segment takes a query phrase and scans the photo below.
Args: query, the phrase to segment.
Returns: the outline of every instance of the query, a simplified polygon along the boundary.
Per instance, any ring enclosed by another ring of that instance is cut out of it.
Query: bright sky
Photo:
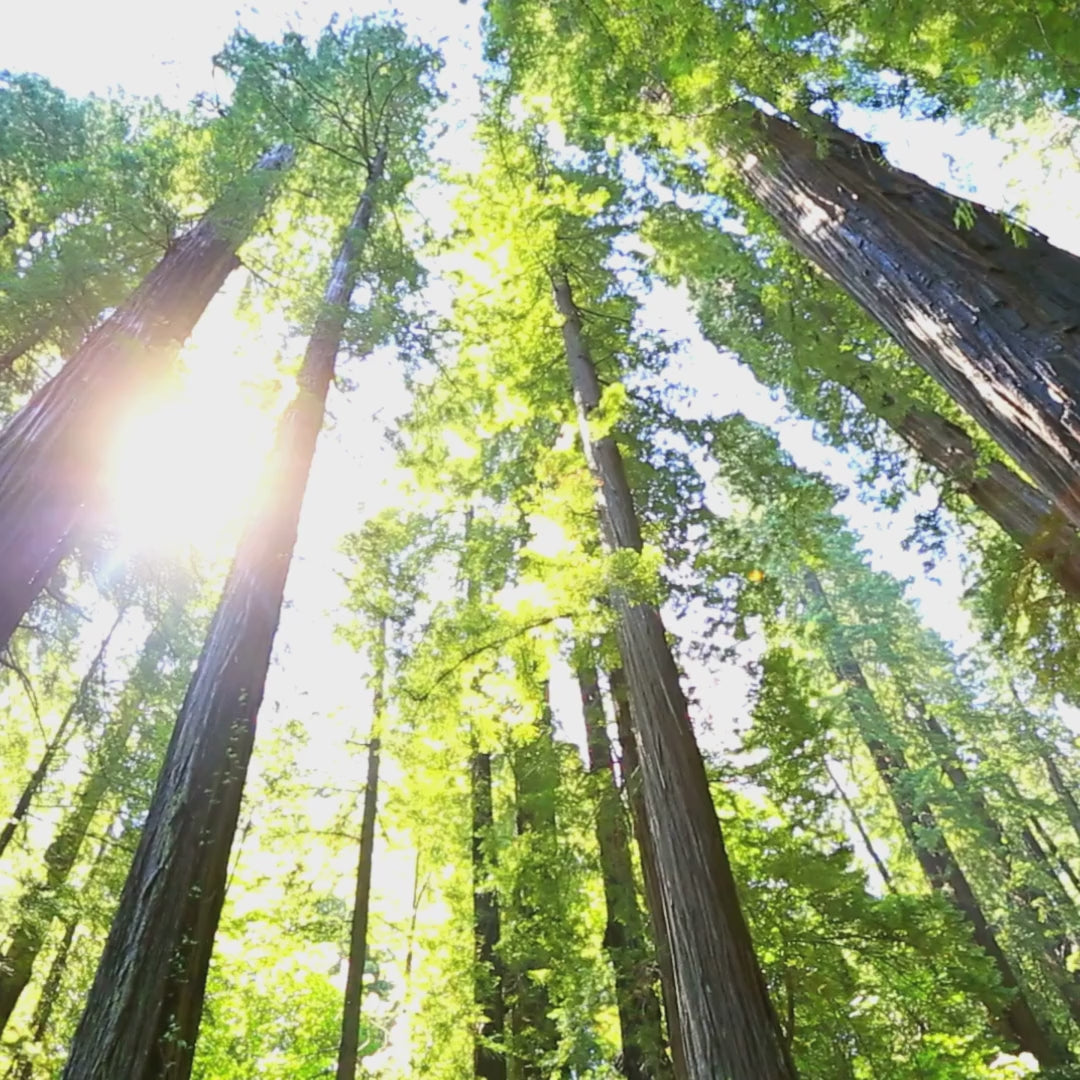
[[[358,523],[357,503],[376,510],[392,494],[392,462],[382,440],[383,425],[404,410],[405,399],[390,355],[343,365],[343,374],[361,384],[363,391],[348,398],[335,393],[330,404],[333,424],[322,440],[306,503],[299,550],[290,580],[289,603],[279,636],[278,660],[268,688],[267,713],[308,717],[328,735],[364,726],[368,700],[352,653],[334,640],[332,608],[340,593],[341,561],[331,556],[340,535]],[[222,89],[209,60],[239,22],[261,36],[274,37],[287,28],[315,35],[339,7],[333,0],[310,0],[300,4],[269,0],[241,10],[219,0],[186,0],[181,4],[149,3],[145,0],[49,0],[7,5],[0,34],[0,68],[41,72],[70,93],[106,93],[111,87],[180,104],[200,90]],[[220,297],[198,329],[188,354],[192,374],[189,391],[199,402],[196,446],[190,444],[190,416],[177,405],[139,423],[148,431],[168,433],[182,452],[171,463],[138,457],[123,464],[129,475],[128,500],[152,477],[153,491],[126,515],[161,535],[183,497],[209,491],[225,535],[243,516],[236,486],[253,477],[270,431],[266,418],[255,415],[247,426],[225,423],[250,393],[250,383],[271,372],[276,345],[232,323],[229,294]],[[962,135],[953,127],[848,113],[847,124],[886,143],[893,162],[995,206],[1013,206],[1009,183],[1037,192],[1030,221],[1064,246],[1080,247],[1080,226],[1073,180],[1063,172],[1043,182],[1024,161],[1005,167],[1005,146],[980,133]],[[722,413],[739,407],[754,419],[777,424],[782,411],[745,371],[699,338],[680,293],[659,289],[646,306],[646,321],[691,341],[686,375]],[[872,548],[876,567],[917,579],[914,591],[930,624],[953,640],[967,641],[970,631],[958,604],[959,584],[955,568],[941,567],[939,583],[925,577],[918,554],[903,552],[899,543],[919,503],[907,507],[900,522],[850,499],[845,508]],[[465,102],[447,112],[452,125],[459,123],[475,101],[468,88],[477,64],[477,0],[405,0],[397,6],[412,30],[429,41],[439,41],[447,59],[442,85]],[[813,442],[808,423],[786,420],[779,425],[785,444],[799,463],[850,481],[847,462]],[[564,682],[554,702],[569,734],[579,722],[575,692]],[[459,159],[470,150],[466,135],[453,130],[442,151]],[[207,478],[225,474],[229,484],[207,485]],[[325,754],[327,744],[316,738],[313,749]],[[966,164],[951,171],[949,156]],[[376,7],[344,10],[365,14]],[[214,395],[201,394],[212,383]]]

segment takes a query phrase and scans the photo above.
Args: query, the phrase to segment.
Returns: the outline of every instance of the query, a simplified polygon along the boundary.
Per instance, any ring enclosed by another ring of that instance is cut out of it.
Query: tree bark
[[[913,175],[888,166],[877,147],[815,116],[805,129],[745,106],[747,122],[728,148],[728,157],[759,203],[770,213],[787,239],[863,306],[994,439],[1075,527],[1080,519],[1080,338],[1076,333],[1080,303],[1080,259],[1049,244],[1040,234],[1006,227],[1001,217],[973,203],[963,204],[970,226],[956,225],[960,202]]]
[[[1068,819],[1079,841],[1080,839],[1080,808],[1070,786],[1063,775],[1052,753],[1044,749],[1039,753],[1051,785],[1063,805]]]
[[[657,958],[668,1041],[675,1076],[681,1078],[688,1075],[688,1068],[682,1056],[683,1041],[679,1031],[680,1025],[674,991],[675,981],[670,948],[661,914],[662,908],[659,874],[642,792],[640,761],[631,717],[629,693],[622,668],[613,668],[608,677],[615,714],[620,747],[622,752],[621,769],[623,787],[629,807],[639,851],[649,922]]]
[[[122,697],[115,722],[106,728],[102,744],[96,752],[91,774],[77,795],[74,808],[64,819],[45,852],[46,880],[32,886],[19,901],[17,920],[10,933],[10,942],[0,962],[0,1033],[4,1030],[23,992],[30,981],[34,965],[46,939],[59,897],[74,867],[93,820],[106,796],[113,787],[124,761],[131,735],[144,716],[144,703],[141,691],[154,676],[169,645],[171,627],[182,612],[184,604],[178,604],[148,637],[129,683],[135,689]]]
[[[532,883],[559,856],[555,803],[559,777],[555,759],[550,707],[547,702],[548,684],[544,685],[545,700],[533,739],[523,744],[516,744],[510,756],[515,786],[516,835],[530,837],[529,847],[518,861],[518,872],[509,913],[510,925],[537,926],[549,916],[537,899]],[[532,971],[551,968],[558,961],[535,935],[518,932],[518,938],[528,938],[531,947],[507,962],[505,993],[512,1037],[507,1062],[508,1080],[547,1080],[551,1072],[542,1062],[558,1050],[559,1032],[551,1013],[552,1005],[546,984],[533,978]]]
[[[74,1038],[64,1075],[69,1080],[160,1080],[186,1080],[190,1075],[213,942],[224,897],[229,855],[273,644],[305,490],[356,275],[360,237],[369,226],[386,154],[381,149],[370,169],[366,187],[342,241],[298,377],[298,393],[280,421],[254,511],[246,526],[177,722],[139,844],[85,1010]]]
[[[83,676],[75,693],[43,755],[27,782],[11,814],[0,831],[0,858],[4,855],[18,827],[27,815],[32,802],[48,774],[56,755],[66,744],[71,735],[87,697],[91,684],[98,678],[104,664],[108,646],[126,614],[126,609],[121,609]]]
[[[905,834],[930,887],[944,896],[958,911],[971,928],[973,940],[992,959],[1004,988],[1013,996],[1004,1007],[991,998],[985,1005],[1004,1035],[1015,1042],[1021,1050],[1032,1054],[1045,1069],[1072,1061],[1067,1045],[1034,1011],[971,886],[947,842],[932,810],[926,806],[917,807],[907,787],[910,771],[903,751],[886,740],[887,724],[858,662],[842,638],[834,631],[827,634],[827,652],[836,677],[847,689],[847,706],[892,802]],[[803,576],[807,593],[820,614],[831,614],[831,605],[817,575],[808,569]]]
[[[616,635],[629,689],[632,719],[639,749],[646,816],[659,870],[660,910],[671,952],[674,1000],[680,1020],[681,1057],[690,1080],[789,1080],[795,1071],[745,923],[677,670],[657,608],[631,602],[618,590],[610,598],[617,615]],[[608,550],[642,550],[640,529],[619,449],[611,436],[593,439],[588,420],[601,401],[599,384],[566,272],[560,269],[551,275],[556,307],[563,320],[564,344],[586,457],[598,487],[598,510],[602,534]]]
[[[670,1063],[666,1060],[659,1002],[655,991],[636,888],[623,808],[615,778],[611,747],[596,668],[582,662],[576,669],[586,728],[589,771],[593,778],[596,807],[596,828],[607,914],[604,943],[613,967],[622,1049],[620,1068],[627,1080],[654,1080],[671,1075]]]
[[[110,436],[170,370],[177,352],[230,272],[239,265],[236,252],[253,227],[279,171],[291,160],[291,151],[280,147],[262,158],[253,174],[235,188],[188,233],[180,238],[117,311],[87,337],[60,373],[43,386],[0,432],[0,648],[8,641],[25,613],[74,543],[79,525],[89,525],[100,502]]]
[[[478,1080],[507,1080],[506,1054],[501,1047],[505,1044],[504,970],[498,951],[501,929],[498,899],[489,881],[486,845],[492,841],[493,821],[491,755],[477,751],[473,753],[470,764],[472,808],[473,921],[477,969],[475,978],[474,997],[482,1020],[474,1046],[474,1072]]]
[[[384,712],[386,618],[381,621],[380,638],[375,665],[375,689],[367,762],[367,776],[364,797],[359,857],[352,919],[348,967],[344,999],[343,1020],[336,1075],[337,1080],[355,1080],[358,1062],[363,977],[367,956],[367,935],[377,806],[380,759],[380,741]]]

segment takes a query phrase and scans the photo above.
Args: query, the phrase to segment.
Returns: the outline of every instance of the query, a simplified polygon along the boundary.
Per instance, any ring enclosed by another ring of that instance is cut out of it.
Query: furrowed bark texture
[[[295,544],[301,507],[355,278],[360,239],[372,219],[374,191],[385,158],[380,152],[335,261],[298,378],[298,392],[281,420],[259,490],[259,502],[246,527],[177,722],[140,841],[64,1073],[65,1080],[186,1080],[190,1075],[213,942],[224,897],[229,855],[290,562]]]
[[[642,788],[639,756],[631,718],[629,694],[622,668],[613,668],[609,674],[609,683],[615,714],[620,747],[622,752],[621,765],[623,787],[629,806],[640,857],[649,923],[656,952],[669,1047],[675,1077],[685,1077],[688,1071],[682,1055],[683,1040],[679,1032],[680,1023],[674,993],[675,982],[670,950],[663,921],[660,883],[654,848],[649,832]]]
[[[616,635],[629,690],[632,718],[638,743],[647,826],[655,850],[662,915],[671,953],[682,1060],[690,1080],[788,1080],[795,1071],[770,1000],[741,908],[675,663],[656,607],[632,603],[616,591],[610,599],[617,614]],[[592,438],[588,419],[600,402],[600,387],[566,273],[559,271],[552,276],[556,307],[562,318],[564,343],[586,456],[598,486],[598,508],[602,534],[609,550],[642,548],[640,529],[619,450],[612,437]]]
[[[837,633],[829,632],[827,642],[829,658],[837,679],[847,687],[847,705],[872,759],[875,768],[892,801],[905,834],[931,889],[941,893],[958,911],[971,928],[973,940],[993,960],[1003,987],[1013,995],[1004,1006],[990,998],[986,1008],[1004,1036],[1014,1041],[1020,1049],[1033,1055],[1045,1069],[1072,1061],[1067,1046],[1034,1011],[967,878],[947,842],[932,809],[915,805],[909,789],[910,772],[904,752],[881,737],[888,728],[856,657]],[[804,573],[805,588],[819,615],[831,615],[831,606],[818,576],[809,570]]]
[[[28,780],[11,814],[0,831],[0,858],[5,853],[20,823],[25,819],[34,798],[48,774],[56,755],[65,745],[73,733],[91,685],[100,676],[108,647],[126,612],[121,611],[100,645],[98,650],[83,676],[69,706],[34,771]]]
[[[342,1033],[339,1047],[336,1080],[355,1080],[358,1058],[363,976],[367,955],[367,935],[377,806],[380,759],[380,740],[384,711],[385,651],[386,619],[381,624],[382,643],[376,655],[375,689],[367,762],[367,773],[363,807],[359,858],[351,926],[350,946],[343,1012]]]
[[[1041,235],[1023,230],[1023,244],[1015,243],[998,215],[970,203],[971,227],[956,225],[957,201],[914,175],[892,168],[882,160],[879,148],[816,117],[812,134],[783,120],[748,108],[744,133],[727,155],[759,203],[771,214],[788,240],[860,303],[999,444],[1073,525],[1080,525],[1080,369],[1080,259],[1048,243]]]
[[[77,795],[74,808],[67,814],[45,852],[45,880],[30,887],[19,902],[17,920],[10,932],[10,941],[0,962],[0,1033],[5,1028],[31,978],[34,965],[44,944],[62,892],[76,863],[91,825],[106,796],[116,783],[132,733],[142,717],[143,700],[140,693],[123,695],[115,721],[106,728],[103,742],[96,753],[91,774]],[[150,633],[130,681],[133,686],[144,686],[156,671],[168,646],[168,622]],[[172,619],[178,618],[179,611],[173,610]]]
[[[596,828],[607,913],[604,943],[613,967],[622,1046],[621,1071],[629,1080],[652,1080],[672,1074],[664,1050],[660,1004],[655,991],[631,859],[624,810],[615,779],[612,751],[597,673],[591,665],[580,664],[577,673],[586,728],[589,771],[595,782]]]
[[[490,1044],[504,1045],[505,1034],[504,971],[497,950],[501,933],[498,900],[490,883],[485,848],[491,837],[493,825],[491,754],[476,752],[471,756],[473,911],[475,948],[477,967],[474,994],[481,1021],[474,1047],[474,1072],[478,1080],[507,1080],[506,1053]]]
[[[230,272],[239,265],[236,251],[253,227],[277,175],[291,160],[291,150],[280,148],[262,157],[253,175],[212,209],[195,228],[179,239],[119,309],[88,336],[59,374],[45,384],[0,432],[0,648],[8,641],[21,619],[75,541],[77,526],[90,521],[101,499],[100,490],[110,448],[110,437],[169,371],[179,349]]]

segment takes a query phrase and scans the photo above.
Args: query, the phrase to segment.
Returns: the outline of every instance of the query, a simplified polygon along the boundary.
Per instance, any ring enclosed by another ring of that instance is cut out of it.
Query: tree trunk
[[[358,1062],[363,977],[367,956],[367,935],[375,834],[380,758],[380,742],[384,713],[386,619],[383,618],[380,631],[381,641],[376,654],[375,671],[375,690],[367,762],[367,778],[364,797],[359,858],[352,918],[348,967],[344,999],[343,1020],[336,1075],[337,1080],[355,1080]]]
[[[639,755],[631,717],[629,693],[623,669],[614,667],[608,675],[622,757],[621,768],[623,787],[629,805],[640,857],[649,922],[657,958],[668,1041],[675,1077],[682,1078],[688,1076],[688,1068],[682,1056],[683,1042],[674,991],[675,980],[670,948],[663,919],[660,882],[654,847],[650,834],[642,789]]]
[[[787,1080],[795,1073],[777,1017],[771,1005],[741,908],[677,669],[656,607],[632,603],[618,590],[610,598],[617,615],[616,635],[629,689],[633,725],[638,744],[648,831],[653,844],[659,873],[660,912],[671,951],[674,999],[680,1020],[681,1057],[690,1080]],[[586,457],[598,487],[598,510],[603,538],[609,550],[642,550],[640,529],[618,447],[611,436],[593,439],[588,419],[600,403],[600,387],[565,271],[552,275],[556,308],[562,317],[564,342]]]
[[[282,418],[259,488],[259,500],[242,537],[176,726],[114,922],[63,1075],[69,1080],[160,1080],[186,1080],[190,1075],[213,942],[223,902],[229,855],[298,524],[303,498],[356,274],[359,236],[368,228],[385,157],[380,149],[354,216],[345,232],[297,380],[299,391]]]
[[[848,707],[880,777],[894,805],[905,834],[931,888],[943,895],[958,911],[971,928],[974,941],[993,960],[1003,986],[1013,997],[1003,1008],[993,999],[986,1001],[988,1010],[1005,1035],[1047,1068],[1072,1061],[1067,1045],[1035,1014],[966,877],[951,850],[931,808],[914,804],[909,788],[910,771],[903,751],[883,739],[888,726],[859,664],[841,637],[834,631],[828,634],[827,645],[830,661],[837,679],[846,686]],[[803,576],[807,592],[821,614],[831,614],[831,607],[817,575],[808,569]]]
[[[544,685],[545,702],[537,726],[537,733],[529,742],[515,745],[510,757],[515,785],[516,832],[519,837],[530,836],[529,845],[519,862],[509,919],[512,926],[537,927],[549,914],[539,902],[532,884],[559,856],[555,803],[559,778],[555,759],[550,707],[547,702],[548,684]],[[512,1037],[507,1062],[509,1080],[547,1080],[551,1073],[543,1061],[558,1051],[559,1029],[551,1015],[552,1005],[546,984],[533,978],[532,971],[549,969],[559,961],[535,935],[518,931],[517,937],[529,939],[529,951],[507,962],[506,999]]]
[[[1061,801],[1069,821],[1079,841],[1080,839],[1080,808],[1070,786],[1064,777],[1052,753],[1043,749],[1040,756],[1046,770],[1048,778],[1053,789]]]
[[[52,918],[59,914],[56,905],[74,867],[93,820],[122,769],[131,736],[136,726],[144,717],[144,701],[141,691],[154,676],[169,645],[169,629],[183,611],[183,603],[174,606],[169,616],[151,632],[129,681],[134,691],[123,695],[115,721],[106,728],[101,746],[95,754],[91,774],[76,798],[74,809],[65,817],[45,853],[46,880],[31,887],[19,902],[17,921],[10,934],[10,943],[0,963],[0,1033],[4,1030],[23,992],[30,981],[37,957],[46,940]]]
[[[596,670],[590,664],[578,664],[577,678],[582,698],[590,773],[593,778],[596,807],[596,829],[607,912],[604,943],[613,967],[622,1046],[621,1071],[629,1080],[650,1080],[670,1076],[670,1065],[665,1056],[659,1000],[656,996],[635,883],[622,802],[615,779],[610,741]]]
[[[1066,961],[1072,948],[1066,923],[1076,914],[1076,909],[1061,883],[1047,855],[1028,827],[1021,828],[1021,842],[1041,872],[1045,883],[1054,893],[1053,900],[1044,888],[1029,883],[1016,888],[1010,882],[1014,867],[1009,839],[978,786],[972,783],[961,763],[955,740],[922,701],[914,701],[913,705],[942,768],[955,790],[966,802],[984,835],[984,846],[990,850],[1002,865],[1012,905],[1018,912],[1036,914],[1041,908],[1047,927],[1036,925],[1032,928],[1043,941],[1043,963],[1049,977],[1056,987],[1075,1021],[1080,1022],[1080,985],[1075,974],[1067,970]],[[1053,931],[1053,941],[1045,938],[1045,928]]]
[[[38,1045],[42,1044],[50,1026],[54,1007],[67,964],[75,934],[79,924],[73,917],[65,925],[64,932],[44,982],[31,1021],[31,1041]],[[33,1080],[34,1066],[32,1061],[20,1053],[13,1061],[7,1075],[10,1080]]]
[[[500,938],[500,913],[497,897],[489,880],[488,859],[485,848],[492,838],[493,818],[491,754],[473,752],[470,764],[472,799],[472,851],[474,935],[477,967],[474,994],[481,1020],[474,1047],[474,1072],[478,1080],[507,1080],[506,1056],[501,1047],[505,1045],[505,1014],[504,991],[505,973],[497,950]]]
[[[251,176],[231,191],[196,227],[179,239],[118,310],[88,336],[59,374],[45,384],[0,432],[0,647],[6,644],[21,619],[75,541],[79,524],[90,524],[100,499],[109,438],[168,372],[179,349],[230,272],[239,265],[236,252],[253,227],[279,171],[291,160],[291,151],[281,147],[264,156]]]
[[[896,890],[888,867],[877,851],[868,832],[863,823],[861,817],[841,784],[832,771],[827,759],[823,762],[825,771],[847,812],[860,838],[884,885],[889,892],[895,894]]]
[[[1080,306],[1080,259],[1049,244],[1039,233],[1007,227],[1000,215],[951,197],[917,177],[888,166],[879,148],[814,116],[804,131],[783,120],[744,106],[748,121],[727,154],[736,170],[791,243],[858,301],[1021,467],[1066,519],[1080,526],[1080,342],[1076,331]],[[967,215],[969,224],[957,225],[960,215]]]
[[[1080,598],[1080,541],[1075,526],[1065,519],[1045,495],[1000,461],[980,462],[970,437],[959,427],[931,410],[913,407],[898,415],[882,414],[884,418],[926,463],[939,470],[957,489],[965,494],[1032,558],[1046,569],[1068,595]],[[873,412],[873,406],[856,388],[850,387]]]
[[[83,676],[75,693],[43,755],[27,782],[11,814],[0,831],[0,858],[4,855],[19,825],[25,818],[33,800],[47,776],[57,753],[64,747],[71,736],[92,684],[100,675],[111,640],[126,614],[126,609],[121,609]]]

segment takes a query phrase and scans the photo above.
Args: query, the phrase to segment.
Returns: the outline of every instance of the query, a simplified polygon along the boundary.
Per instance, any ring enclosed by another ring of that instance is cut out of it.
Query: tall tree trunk
[[[1067,817],[1079,841],[1080,839],[1080,808],[1069,784],[1064,777],[1054,756],[1050,751],[1043,749],[1039,753],[1051,785],[1064,807]]]
[[[548,686],[544,685],[545,702],[540,715],[535,736],[526,743],[515,745],[510,757],[515,786],[516,835],[530,838],[525,854],[519,861],[508,921],[524,927],[538,926],[549,915],[537,898],[534,883],[559,856],[555,802],[558,785],[558,769],[555,761],[551,712],[547,702]],[[534,978],[532,972],[551,968],[558,961],[534,934],[520,934],[516,937],[530,941],[528,951],[507,962],[507,1004],[512,1036],[508,1058],[509,1080],[547,1080],[551,1071],[542,1060],[558,1051],[559,1029],[551,1015],[552,1004],[546,984]]]
[[[386,154],[380,150],[335,262],[297,380],[299,390],[279,424],[254,511],[246,526],[177,722],[119,907],[63,1075],[69,1080],[159,1080],[186,1080],[190,1075],[213,942],[223,901],[231,845],[298,525],[303,498],[356,275],[359,239],[369,226]]]
[[[914,405],[898,413],[889,407],[889,399],[874,404],[871,394],[853,384],[848,386],[871,411],[880,414],[923,461],[940,471],[948,481],[965,494],[1032,558],[1046,568],[1068,595],[1080,598],[1080,542],[1075,525],[1067,521],[1044,494],[1003,463],[981,461],[970,437],[961,428],[934,411]]]
[[[639,756],[631,717],[629,692],[622,668],[613,668],[608,675],[621,751],[621,768],[623,787],[630,810],[641,863],[646,902],[660,977],[660,984],[670,1052],[675,1076],[680,1078],[688,1076],[688,1068],[682,1056],[684,1041],[681,1037],[677,1003],[674,993],[675,979],[666,927],[663,921],[660,879],[643,796]]]
[[[337,1080],[355,1080],[358,1061],[363,976],[367,957],[367,935],[374,846],[380,760],[380,738],[384,718],[386,619],[382,618],[380,629],[380,641],[375,654],[375,689],[367,761],[367,776],[364,797],[359,858],[352,918],[348,966],[344,999],[343,1020],[336,1075]]]
[[[65,924],[64,932],[49,969],[31,1020],[31,1041],[38,1045],[42,1043],[49,1029],[57,997],[66,968],[72,945],[79,923],[74,917]],[[34,1065],[31,1059],[20,1053],[14,1058],[6,1076],[11,1080],[33,1080]]]
[[[949,846],[931,808],[915,804],[909,787],[910,771],[903,751],[885,740],[888,726],[859,664],[839,633],[828,632],[827,647],[831,664],[838,680],[846,686],[848,707],[880,777],[892,801],[908,841],[931,888],[945,896],[971,927],[973,940],[993,961],[1003,986],[1013,996],[1003,1008],[991,998],[986,1004],[993,1019],[1001,1026],[1003,1033],[1047,1068],[1072,1061],[1071,1054],[1050,1026],[1036,1015],[973,890]],[[817,575],[808,569],[803,576],[807,592],[820,614],[831,614],[831,605]]]
[[[650,604],[633,604],[618,590],[610,597],[617,616],[616,635],[629,689],[633,724],[638,743],[646,816],[659,870],[660,910],[670,947],[683,1060],[689,1080],[789,1080],[794,1068],[746,927],[678,673],[658,610]],[[598,486],[598,508],[603,538],[608,550],[642,549],[640,529],[619,449],[611,436],[593,438],[589,418],[600,403],[600,386],[565,270],[552,274],[555,305],[563,320],[564,344],[586,457]]]
[[[791,243],[856,299],[1021,467],[1067,519],[1080,526],[1080,341],[1076,332],[1080,302],[1080,260],[1031,231],[1007,228],[1000,216],[974,204],[963,204],[917,177],[888,166],[879,148],[814,116],[804,129],[745,105],[747,124],[727,150],[733,166]]]
[[[106,796],[115,785],[124,761],[132,733],[144,715],[144,689],[157,671],[169,645],[172,627],[183,612],[183,603],[177,603],[159,626],[150,633],[129,681],[129,690],[122,696],[115,721],[106,727],[101,745],[95,752],[90,775],[77,795],[74,808],[64,819],[45,852],[46,880],[31,887],[19,902],[17,920],[10,933],[10,942],[0,962],[0,1033],[4,1030],[23,992],[30,981],[37,957],[47,938],[53,911],[75,865],[91,825]]]
[[[498,900],[490,880],[486,847],[491,843],[493,828],[492,765],[490,754],[476,751],[471,756],[473,912],[476,964],[474,996],[482,1020],[474,1046],[474,1072],[478,1080],[508,1080],[505,1051],[505,1011],[504,992],[505,974],[498,950],[501,933],[501,922]]]
[[[826,759],[823,763],[826,773],[846,810],[871,860],[874,864],[887,890],[892,893],[896,891],[893,883],[892,876],[886,864],[877,851],[870,836],[863,823],[861,817]]]
[[[629,1080],[652,1080],[670,1075],[670,1063],[666,1060],[659,1003],[654,986],[635,883],[623,807],[615,779],[610,741],[597,673],[591,664],[579,663],[577,673],[586,728],[589,771],[593,778],[596,807],[596,829],[607,913],[604,943],[613,967],[622,1046],[621,1071]]]
[[[57,728],[46,747],[38,764],[27,781],[13,810],[0,830],[0,858],[4,855],[18,827],[27,815],[33,800],[47,776],[57,754],[66,744],[73,733],[89,694],[91,685],[100,675],[111,640],[126,614],[126,609],[121,609],[112,625],[100,644]]]
[[[280,147],[262,158],[253,174],[236,187],[189,232],[178,240],[126,301],[84,341],[60,373],[43,386],[0,432],[0,648],[10,639],[19,622],[73,544],[80,524],[89,523],[99,502],[110,436],[168,372],[177,352],[230,272],[239,265],[236,252],[254,226],[279,171],[291,161],[291,151]]]
[[[1018,912],[1035,914],[1040,911],[1045,925],[1032,927],[1043,940],[1043,960],[1048,976],[1056,987],[1075,1021],[1080,1022],[1080,985],[1075,974],[1067,970],[1066,961],[1072,949],[1067,923],[1077,910],[1061,883],[1045,851],[1027,825],[1021,829],[1020,840],[1041,873],[1044,883],[1054,894],[1052,899],[1045,888],[1030,883],[1015,887],[1009,882],[1014,870],[1011,846],[1005,830],[994,814],[979,786],[972,783],[961,761],[956,741],[924,703],[916,700],[912,704],[943,770],[957,793],[964,799],[984,836],[984,844],[1003,866],[1012,905]],[[1044,937],[1047,928],[1053,932],[1053,941]]]

